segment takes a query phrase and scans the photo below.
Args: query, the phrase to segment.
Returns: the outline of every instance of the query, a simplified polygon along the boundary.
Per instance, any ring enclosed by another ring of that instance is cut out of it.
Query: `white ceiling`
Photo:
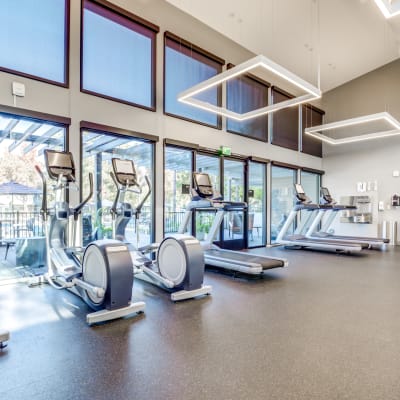
[[[373,0],[200,0],[166,0],[256,54],[262,54],[314,84],[318,85],[318,67],[320,63],[321,88],[323,92],[330,90],[398,58],[400,54],[400,15],[386,21]]]

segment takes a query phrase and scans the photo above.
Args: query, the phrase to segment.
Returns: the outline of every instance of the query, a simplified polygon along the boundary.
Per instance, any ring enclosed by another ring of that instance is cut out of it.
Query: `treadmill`
[[[204,250],[205,262],[206,265],[227,269],[253,275],[260,275],[266,270],[288,266],[288,262],[286,259],[263,256],[248,252],[237,251],[222,249],[213,243],[217,236],[224,219],[226,213],[234,211],[243,211],[247,210],[247,203],[226,201],[220,196],[214,192],[211,180],[208,174],[195,172],[193,175],[192,199],[187,208],[184,219],[179,229],[179,233],[186,233],[194,212],[199,211],[208,211],[215,210],[215,217],[209,232],[204,240],[200,242]]]
[[[336,240],[351,241],[355,241],[368,243],[369,248],[377,247],[381,248],[385,246],[385,244],[389,243],[389,239],[385,238],[371,237],[347,236],[341,235],[334,235],[327,232],[337,215],[339,211],[356,209],[356,206],[344,205],[340,205],[336,204],[327,187],[321,187],[320,191],[321,197],[320,203],[331,208],[327,208],[321,209],[317,216],[312,223],[307,231],[306,235],[307,237],[322,238],[327,238]],[[326,217],[326,221],[320,230],[318,230],[319,225],[326,211],[330,214]]]
[[[368,248],[368,243],[355,241],[346,241],[327,238],[320,238],[308,237],[302,233],[305,227],[314,214],[314,213],[324,207],[324,205],[314,204],[306,195],[303,188],[300,184],[295,184],[295,194],[297,201],[293,209],[286,220],[277,237],[276,242],[283,245],[287,248],[300,249],[311,249],[325,251],[329,251],[349,253],[359,252],[363,249]],[[304,219],[293,234],[287,234],[301,209],[310,212],[309,217]]]

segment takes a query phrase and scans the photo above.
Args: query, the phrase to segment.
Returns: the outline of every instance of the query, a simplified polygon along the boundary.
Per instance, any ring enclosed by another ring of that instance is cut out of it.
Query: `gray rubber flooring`
[[[247,400],[266,399],[325,400],[332,399],[389,400],[400,399],[400,249],[352,256],[274,249],[267,251],[263,249],[259,253],[283,255],[290,260],[289,268],[269,270],[263,279],[248,279],[207,271],[206,282],[215,289],[211,297],[174,304],[167,293],[145,283],[135,282],[134,299],[146,301],[146,313],[141,316],[89,328],[85,322],[86,307],[79,299],[68,292],[59,292],[47,286],[32,288],[22,285],[0,287],[0,328],[10,329],[12,336],[9,346],[0,356],[0,399],[108,399],[162,400],[221,399]]]

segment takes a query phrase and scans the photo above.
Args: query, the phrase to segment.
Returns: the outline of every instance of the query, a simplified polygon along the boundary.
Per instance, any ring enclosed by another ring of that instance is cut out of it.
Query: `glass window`
[[[268,105],[268,85],[248,75],[242,75],[239,78],[228,80],[226,87],[227,95],[227,109],[241,114],[247,112],[264,107]],[[268,141],[268,116],[266,115],[241,122],[227,118],[227,132],[236,133],[256,139],[264,141]]]
[[[298,105],[293,107],[289,107],[272,113],[273,118],[272,129],[272,144],[298,151],[299,147],[299,109]],[[272,94],[273,104],[279,103],[287,100],[293,98],[293,96],[277,88],[272,88]]]
[[[271,186],[272,184],[271,193],[271,242],[274,242],[279,232],[290,213],[295,203],[294,188],[294,184],[297,180],[297,170],[293,169],[276,166],[272,166]],[[288,233],[294,232],[294,222],[293,225],[288,231]]]
[[[321,175],[319,174],[305,171],[301,171],[301,175],[300,176],[301,180],[301,184],[306,194],[310,199],[314,203],[319,204]],[[300,210],[300,217],[303,222],[304,218],[308,218],[308,222],[307,220],[304,226],[309,227],[312,222],[312,218],[314,214],[310,214],[310,212],[305,210]]]
[[[322,157],[322,141],[318,140],[318,139],[304,133],[305,128],[316,126],[323,124],[323,118],[324,112],[315,108],[310,105],[303,105],[302,108],[302,152],[318,157]]]
[[[248,235],[248,241],[249,247],[264,246],[266,243],[266,201],[265,197],[266,193],[266,165],[258,162],[249,162],[249,185],[248,208],[248,224],[249,228]]]
[[[54,83],[64,85],[67,81],[67,52],[68,18],[69,0],[42,0],[38,1],[26,0],[2,0],[0,10],[1,23],[0,28],[0,69]]]
[[[165,147],[165,154],[164,187],[164,234],[176,233],[183,220],[186,208],[191,199],[190,191],[192,171],[192,151],[173,147]]]
[[[319,174],[305,171],[301,171],[301,183],[306,194],[311,200],[312,202],[317,204],[319,203],[320,191],[320,187],[321,175]]]
[[[47,272],[44,232],[42,218],[40,212],[42,197],[42,183],[35,169],[35,165],[39,165],[43,172],[46,172],[43,154],[45,149],[64,150],[66,127],[48,121],[29,119],[0,113],[0,245],[0,259],[5,260],[1,266],[0,281],[40,275]],[[48,186],[49,202],[54,198],[54,192],[50,184]]]
[[[221,118],[215,114],[192,106],[181,103],[177,99],[178,94],[194,85],[220,73],[222,69],[223,62],[217,60],[211,56],[211,58],[199,49],[178,38],[172,38],[167,35],[165,39],[164,64],[165,71],[164,86],[164,112],[168,115],[176,116],[196,122],[219,128],[221,124]],[[198,98],[211,104],[221,106],[221,88],[215,87],[204,92],[198,96]]]
[[[89,0],[85,0],[83,13],[82,64],[82,91],[100,95],[104,97],[151,109],[155,109],[155,43],[156,31],[145,26],[127,17],[95,3]]]
[[[131,137],[114,135],[102,132],[97,132],[82,130],[82,197],[88,196],[87,176],[92,171],[94,179],[94,196],[84,209],[83,216],[83,244],[86,245],[96,239],[108,238],[112,237],[112,220],[110,211],[116,195],[116,187],[110,176],[112,170],[111,159],[115,157],[128,159],[134,162],[140,185],[143,193],[126,192],[125,201],[131,203],[133,207],[140,202],[141,198],[145,195],[148,189],[145,182],[145,175],[153,182],[153,143]],[[150,244],[153,240],[153,203],[154,191],[144,204],[136,227],[132,218],[127,227],[125,233],[128,241],[136,245],[136,228],[139,233],[139,246]]]

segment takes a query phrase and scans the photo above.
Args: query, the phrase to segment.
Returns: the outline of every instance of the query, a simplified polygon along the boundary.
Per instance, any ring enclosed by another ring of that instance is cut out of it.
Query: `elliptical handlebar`
[[[91,173],[90,172],[88,176],[89,182],[89,195],[78,205],[74,208],[73,209],[73,214],[75,219],[77,219],[83,208],[91,198],[93,195],[93,174]]]
[[[42,182],[42,203],[40,212],[42,216],[42,217],[46,221],[48,212],[47,207],[47,185],[45,177],[41,169],[38,165],[35,165],[35,169],[40,177]]]
[[[136,213],[137,215],[140,214],[142,208],[145,202],[146,202],[152,191],[152,186],[150,181],[147,175],[146,174],[145,179],[146,183],[148,188],[148,190],[146,194],[143,198],[139,204],[136,208]]]
[[[111,170],[110,175],[113,181],[117,188],[117,193],[110,211],[113,216],[116,216],[118,213],[117,207],[122,189],[122,187],[124,192],[129,191],[134,193],[141,194],[142,190],[138,184],[134,184],[140,189],[138,191],[134,190],[130,190],[127,185],[120,185],[114,173]],[[146,183],[148,188],[148,190],[146,194],[140,202],[135,208],[136,212],[135,213],[137,218],[141,211],[141,209],[147,200],[150,195],[152,190],[152,186],[148,176],[145,176]]]
[[[114,218],[117,214],[117,206],[121,189],[117,180],[114,173],[111,170],[110,175],[114,183],[117,188],[117,193],[114,200],[113,204],[110,210],[111,214],[113,217]]]

